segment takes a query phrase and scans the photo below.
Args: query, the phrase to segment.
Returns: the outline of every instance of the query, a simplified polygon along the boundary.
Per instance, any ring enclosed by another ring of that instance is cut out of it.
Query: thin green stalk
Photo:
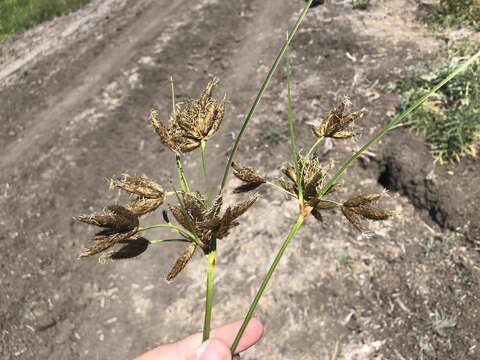
[[[182,191],[189,193],[190,191],[185,173],[183,167],[181,160],[180,154],[176,154],[176,165],[179,177],[180,183],[180,184]],[[172,77],[170,78],[171,86],[172,112],[173,118],[176,118],[176,107],[175,92],[173,79]]]
[[[279,185],[275,183],[270,181],[266,181],[265,184],[266,184],[273,187],[278,190],[283,192],[289,195],[289,196],[296,197],[296,195],[286,190],[282,187]]]
[[[468,60],[460,65],[427,93],[411,106],[403,112],[392,119],[388,124],[357,151],[353,155],[351,158],[344,162],[337,172],[334,175],[322,188],[319,192],[319,196],[324,196],[328,191],[336,182],[356,159],[361,156],[363,152],[386,135],[391,129],[403,121],[407,117],[416,110],[429,98],[433,95],[446,84],[462,72],[479,58],[480,58],[480,50]]]
[[[298,161],[298,154],[296,146],[296,140],[294,124],[294,120],[292,100],[291,90],[292,86],[291,73],[291,69],[289,53],[289,49],[287,46],[286,57],[286,63],[287,85],[287,95],[288,99],[287,103],[287,107],[289,130],[290,137],[291,157],[292,161],[294,165],[297,179],[301,179],[301,175],[299,166]],[[300,180],[297,184],[298,198],[301,204],[303,201],[303,192],[302,183]]]
[[[206,161],[206,141],[202,140],[201,143],[201,150],[202,164],[204,179],[207,197],[208,204],[210,204],[212,198],[211,189],[209,181],[207,166]]]
[[[302,11],[279,52],[275,60],[266,76],[256,97],[243,123],[239,133],[236,138],[234,145],[231,151],[226,165],[220,189],[220,194],[222,194],[226,186],[232,163],[240,141],[264,94],[272,78],[285,54],[285,53],[293,38],[298,31],[300,26],[304,19],[313,0],[309,0]]]
[[[190,189],[188,183],[182,164],[180,155],[176,154],[176,165],[180,181],[180,184],[182,191],[186,193],[190,193]]]
[[[203,341],[209,339],[211,327],[212,308],[213,302],[214,279],[214,275],[216,262],[216,239],[213,239],[211,245],[210,251],[208,255],[207,280],[206,300],[205,305],[205,311],[203,331]]]
[[[172,107],[172,112],[174,119],[176,116],[176,106],[175,93],[174,86],[173,77],[170,78],[171,85],[171,89]]]
[[[159,224],[143,227],[138,228],[137,233],[138,233],[152,229],[159,228],[165,228],[170,229],[176,231],[182,235],[183,235],[197,242],[199,240],[198,239],[194,234],[187,230],[173,224],[169,223],[170,224]]]
[[[152,245],[155,244],[165,243],[172,242],[184,242],[191,243],[191,241],[187,239],[160,239],[158,240],[148,240],[148,243]]]
[[[177,194],[176,193],[175,191],[169,191],[171,192],[166,192],[165,195],[167,197],[173,195]]]
[[[321,142],[324,138],[325,137],[319,137],[315,142],[310,148],[306,155],[306,158],[312,157],[311,156]]]
[[[295,223],[290,230],[288,235],[282,244],[265,276],[262,281],[260,286],[253,300],[242,324],[232,344],[231,349],[232,354],[234,354],[236,349],[243,334],[255,311],[259,301],[281,259],[289,244],[295,235],[302,224],[304,220],[304,216],[300,214],[297,219]]]

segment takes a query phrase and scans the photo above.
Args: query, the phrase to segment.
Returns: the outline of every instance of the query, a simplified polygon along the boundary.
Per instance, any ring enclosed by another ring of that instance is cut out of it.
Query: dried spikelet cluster
[[[192,193],[181,193],[183,206],[169,205],[170,212],[180,226],[184,229],[188,239],[191,243],[185,250],[184,254],[179,258],[167,276],[167,280],[172,280],[185,266],[191,258],[198,246],[207,254],[211,251],[211,247],[214,239],[221,239],[227,236],[231,228],[239,224],[235,220],[247,211],[257,200],[257,196],[253,196],[248,200],[234,206],[227,208],[221,217],[220,214],[223,200],[221,196],[217,197],[210,206],[204,196],[198,192]],[[164,216],[169,223],[168,216],[164,212]]]
[[[340,208],[346,219],[358,230],[363,232],[364,228],[360,222],[361,217],[372,220],[386,220],[394,213],[372,206],[372,203],[380,199],[383,194],[369,194],[356,196],[342,203],[325,197],[337,191],[337,185],[334,184],[321,194],[321,190],[326,183],[329,173],[333,167],[333,161],[323,165],[315,154],[303,155],[300,151],[296,156],[296,164],[287,164],[280,170],[286,176],[271,180],[278,183],[286,192],[300,201],[300,207],[307,215],[312,214],[318,221],[323,221],[323,212],[334,209]],[[345,112],[351,102],[345,97],[340,106],[329,112],[319,125],[312,127],[313,133],[319,138],[331,137],[337,139],[346,139],[357,135],[352,129],[353,122],[362,117],[366,109],[353,112]],[[254,189],[270,181],[265,177],[253,169],[239,163],[232,163],[233,174],[244,183],[236,188],[234,192],[247,192]]]
[[[361,217],[372,220],[385,220],[389,218],[393,215],[393,212],[372,206],[373,203],[381,198],[383,194],[374,193],[366,194],[356,196],[349,199],[341,205],[342,212],[346,219],[357,229],[361,232],[365,231],[359,218]]]
[[[174,110],[171,114],[168,127],[163,124],[159,119],[158,114],[155,110],[151,112],[150,119],[155,131],[160,137],[161,141],[171,150],[176,153],[186,153],[195,150],[200,146],[202,141],[206,141],[212,137],[218,130],[222,122],[225,112],[225,98],[220,102],[211,96],[217,80],[211,80],[200,95],[198,99],[188,101],[184,107],[174,104]]]
[[[179,236],[178,240],[188,244],[183,253],[177,260],[167,276],[167,280],[171,280],[179,274],[193,256],[197,248],[201,248],[205,254],[209,254],[217,239],[225,238],[233,227],[238,225],[237,219],[251,207],[257,199],[256,195],[236,205],[227,207],[222,216],[221,211],[223,200],[222,195],[211,201],[199,192],[185,191],[174,191],[167,193],[160,184],[144,176],[139,177],[124,175],[118,178],[110,180],[110,188],[118,188],[128,193],[131,197],[126,205],[109,205],[103,213],[77,216],[75,220],[104,228],[94,238],[95,243],[81,253],[81,257],[93,256],[102,253],[98,259],[102,261],[107,259],[132,257],[141,254],[152,242],[138,235],[143,230],[139,225],[139,218],[158,209],[165,201],[167,196],[175,195],[179,204],[168,204],[169,213],[174,217],[175,223],[171,222],[167,211],[163,210],[164,223],[157,227],[164,227],[176,231]],[[171,150],[178,155],[195,150],[204,142],[210,139],[219,129],[225,113],[225,99],[219,102],[211,96],[216,83],[215,79],[210,81],[197,99],[187,102],[184,107],[174,104],[174,110],[170,117],[168,128],[160,122],[156,111],[151,112],[150,120],[161,141]],[[128,245],[114,252],[103,252],[115,245],[124,243]],[[261,183],[261,178],[251,178],[252,174],[244,173],[246,179],[254,180]]]
[[[312,126],[312,131],[314,135],[320,138],[328,137],[336,139],[344,139],[353,137],[358,134],[351,128],[355,121],[359,119],[365,114],[366,110],[362,109],[354,112],[347,112],[347,109],[351,104],[350,100],[346,96],[340,105],[336,108],[329,112],[318,126]]]
[[[125,174],[122,178],[116,179],[111,179],[110,184],[110,188],[119,188],[135,196],[126,204],[126,208],[136,215],[139,216],[149,213],[157,209],[165,200],[165,192],[159,184],[145,177],[133,177]]]
[[[139,216],[146,214],[153,211],[163,203],[165,199],[165,193],[161,186],[156,182],[145,177],[134,177],[126,175],[119,179],[112,179],[110,183],[111,187],[116,187],[121,189],[134,196],[126,206],[118,205],[111,205],[107,206],[104,212],[99,214],[81,215],[75,218],[77,220],[81,222],[101,227],[105,229],[96,234],[94,239],[95,244],[81,253],[80,257],[92,256],[100,253],[119,243],[130,242],[136,240],[143,242],[142,238],[137,235],[139,224]],[[115,256],[116,252],[112,252],[103,254],[100,259],[103,260]],[[137,248],[137,244],[131,246]],[[125,247],[121,250],[125,253]]]

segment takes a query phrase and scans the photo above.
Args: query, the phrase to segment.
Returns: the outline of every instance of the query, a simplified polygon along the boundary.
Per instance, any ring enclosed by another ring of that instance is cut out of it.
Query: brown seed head
[[[98,258],[98,262],[105,263],[111,260],[127,259],[139,256],[143,253],[148,249],[149,242],[145,239],[140,237],[131,238],[124,241],[118,242],[126,244],[118,250],[114,251],[107,252],[103,252]]]
[[[266,182],[266,177],[262,176],[256,172],[251,168],[242,165],[236,162],[232,162],[233,174],[238,178],[245,183],[234,190],[235,193],[240,193],[249,191],[253,190],[257,188],[261,185]]]
[[[97,226],[114,230],[118,232],[127,232],[132,230],[138,227],[139,223],[138,216],[134,214],[126,208],[120,205],[112,205],[108,206],[105,212],[101,214],[81,215],[75,218],[78,221]]]
[[[207,210],[207,204],[205,198],[201,193],[197,192],[190,193],[182,193],[184,205],[188,213],[194,222],[201,222],[204,218],[204,214]]]
[[[282,167],[282,172],[294,183],[296,183],[297,179],[295,168],[294,166],[288,163],[288,165],[287,163],[283,169]]]
[[[158,118],[158,114],[153,110],[150,116],[150,119],[155,130],[160,137],[163,143],[170,149],[176,153],[184,153],[192,151],[196,149],[200,146],[202,141],[207,141],[214,135],[219,128],[224,117],[225,111],[225,98],[220,102],[212,97],[213,90],[216,83],[216,79],[212,79],[207,85],[200,95],[198,99],[194,100],[188,101],[184,107],[177,105],[175,111],[170,117],[169,126],[164,126]]]
[[[304,192],[305,198],[307,201],[315,199],[317,196],[318,192],[323,185],[328,173],[333,165],[331,163],[326,165],[322,165],[318,157],[314,156],[308,158],[303,156],[299,156],[299,166],[303,166],[304,170],[303,173],[303,182],[302,187]]]
[[[291,193],[294,194],[296,193],[296,189],[295,184],[281,177],[281,178],[276,179],[282,188]]]
[[[138,197],[129,201],[126,207],[129,210],[134,214],[138,216],[144,215],[153,211],[163,204],[164,198],[153,199],[140,197]]]
[[[346,207],[342,207],[342,212],[345,217],[358,231],[363,232],[363,227],[360,220],[359,216],[354,212],[353,212],[351,208]]]
[[[356,133],[348,128],[351,127],[355,120],[359,119],[365,114],[366,110],[362,109],[358,111],[348,113],[346,110],[350,104],[349,98],[345,97],[339,107],[336,108],[328,113],[319,126],[312,126],[312,131],[316,137],[329,137],[339,139],[343,139],[352,137],[356,135]]]
[[[217,232],[217,238],[222,239],[220,238],[226,237],[229,233],[230,229],[238,225],[238,223],[234,221],[242,215],[255,203],[258,198],[258,195],[256,195],[243,202],[232,207],[228,207],[225,212],[221,219]]]
[[[381,198],[382,194],[376,193],[371,193],[367,194],[363,194],[355,196],[347,200],[343,205],[349,207],[354,207],[368,204],[377,200]]]
[[[338,207],[338,205],[334,202],[326,200],[318,199],[314,199],[316,200],[310,201],[311,206],[319,210],[330,210]]]
[[[80,255],[80,257],[86,257],[95,255],[108,249],[114,245],[120,242],[132,240],[136,240],[137,238],[135,235],[137,230],[133,230],[125,233],[112,233],[104,232],[98,233],[95,237],[95,244],[89,247],[83,251]]]
[[[153,199],[160,199],[164,200],[165,196],[165,192],[160,184],[148,178],[143,176],[140,177],[130,176],[126,174],[122,177],[117,179],[111,179],[110,184],[110,188],[116,187],[130,193],[135,194],[141,197]]]
[[[318,221],[323,222],[323,217],[319,209],[314,208],[311,212],[311,213]]]
[[[375,220],[385,220],[390,218],[393,214],[391,211],[384,210],[379,208],[368,206],[360,206],[358,207],[352,207],[351,210],[357,214],[368,219]]]
[[[169,205],[169,209],[172,214],[179,225],[190,231],[194,231],[195,230],[192,226],[192,220],[188,219],[187,217],[188,215],[184,213],[180,207],[175,205]]]
[[[192,257],[195,252],[197,245],[193,243],[186,248],[184,252],[178,259],[168,274],[166,278],[167,281],[170,281],[174,279],[185,267]]]
[[[376,193],[369,194],[364,194],[355,196],[343,203],[342,209],[343,213],[347,218],[358,230],[363,231],[362,225],[358,226],[360,223],[360,216],[367,219],[374,220],[385,220],[389,218],[393,215],[393,212],[376,207],[372,206],[371,203],[376,201],[381,198],[382,194]]]

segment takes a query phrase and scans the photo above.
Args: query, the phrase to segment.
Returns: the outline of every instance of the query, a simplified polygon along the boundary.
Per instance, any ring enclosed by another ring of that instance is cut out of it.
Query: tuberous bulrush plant
[[[213,286],[213,272],[215,264],[216,241],[227,237],[231,229],[239,224],[237,219],[251,207],[257,199],[256,195],[238,204],[227,207],[222,215],[223,195],[221,194],[212,200],[208,181],[205,155],[206,143],[219,129],[225,114],[225,98],[219,102],[212,95],[217,80],[211,80],[197,99],[188,101],[183,107],[174,103],[168,126],[161,122],[156,111],[151,111],[150,120],[161,141],[175,154],[182,189],[166,192],[160,184],[144,176],[139,177],[126,175],[110,180],[110,187],[120,189],[131,195],[130,201],[124,205],[109,205],[102,213],[77,216],[75,220],[104,228],[94,237],[94,244],[83,251],[79,257],[99,255],[99,260],[103,262],[110,259],[127,257],[128,247],[138,249],[131,253],[132,257],[141,254],[150,245],[174,241],[187,243],[184,252],[176,261],[166,277],[168,281],[172,280],[182,271],[198,249],[208,257],[207,304],[205,332],[207,339],[210,325],[211,301]],[[187,177],[181,165],[181,156],[185,153],[201,148],[206,187],[205,194],[190,189]],[[140,227],[140,217],[157,210],[169,197],[174,199],[176,203],[167,203],[168,211],[164,208],[161,215],[165,223]],[[166,228],[176,233],[176,239],[147,240],[139,234],[154,228]],[[119,250],[106,252],[119,244],[128,244]],[[170,221],[170,214],[175,222]]]
[[[250,192],[264,185],[268,185],[295,199],[299,205],[298,216],[278,251],[259,287],[231,347],[233,354],[272,276],[291,241],[307,216],[311,215],[322,222],[324,214],[334,209],[359,231],[364,232],[365,228],[362,219],[379,220],[389,219],[394,213],[374,205],[383,194],[359,194],[344,200],[335,199],[340,178],[351,164],[367,149],[419,107],[440,88],[480,57],[480,52],[461,65],[405,111],[394,118],[390,122],[333,172],[334,166],[332,162],[322,164],[315,152],[319,144],[328,137],[341,141],[355,137],[358,133],[354,125],[365,113],[364,109],[352,112],[347,111],[350,102],[346,97],[336,109],[329,112],[318,125],[312,126],[312,132],[316,139],[306,152],[297,150],[292,106],[290,65],[287,60],[288,120],[290,137],[291,161],[282,168],[283,176],[271,180],[251,168],[234,161],[239,144],[274,74],[288,51],[289,46],[314,1],[308,0],[268,72],[235,140],[226,162],[225,169],[217,194],[213,196],[208,176],[206,150],[207,144],[220,127],[225,114],[225,97],[220,101],[212,97],[216,80],[211,80],[197,99],[188,101],[184,105],[176,104],[172,81],[172,113],[167,124],[163,123],[155,110],[150,113],[150,120],[161,141],[174,153],[180,187],[167,192],[160,184],[143,176],[139,177],[126,175],[111,181],[111,187],[122,189],[132,196],[126,205],[111,204],[101,213],[76,217],[79,221],[103,228],[95,236],[93,244],[80,254],[81,258],[97,255],[102,260],[131,257],[140,254],[152,245],[174,241],[185,243],[185,249],[167,275],[167,280],[173,280],[184,268],[198,249],[207,257],[207,271],[205,313],[203,328],[203,339],[208,339],[210,332],[217,241],[226,238],[233,227],[238,225],[237,220],[257,201],[258,195],[254,195],[245,201],[222,210],[226,187],[231,170],[242,181],[241,185],[234,189],[234,193]],[[191,189],[182,165],[183,155],[198,149],[201,153],[205,189],[204,193]],[[156,228],[165,228],[175,233],[175,237],[170,239],[151,240],[141,236],[144,232]],[[167,206],[162,211],[163,223],[140,227],[140,220],[143,215],[159,210],[167,202]],[[119,250],[110,251],[119,244],[126,245]]]

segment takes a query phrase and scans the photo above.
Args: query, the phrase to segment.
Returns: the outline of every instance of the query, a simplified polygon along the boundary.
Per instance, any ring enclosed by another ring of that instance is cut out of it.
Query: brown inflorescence
[[[234,193],[241,193],[251,191],[257,188],[266,182],[266,178],[258,173],[254,170],[241,164],[236,162],[232,162],[233,174],[244,183],[234,189]]]
[[[361,217],[372,220],[386,220],[393,216],[393,212],[372,206],[372,203],[378,200],[382,197],[382,194],[374,193],[358,195],[349,199],[342,204],[342,212],[345,217],[355,228],[361,232],[363,232],[364,228],[361,222]]]
[[[150,119],[155,131],[160,137],[161,141],[171,150],[177,154],[190,152],[200,147],[202,141],[207,141],[216,133],[220,126],[224,117],[225,111],[225,98],[220,102],[211,96],[217,80],[213,79],[208,84],[201,94],[198,99],[188,101],[185,106],[175,105],[174,110],[171,114],[168,127],[163,124],[160,120],[157,111],[153,110],[150,115]]]
[[[312,131],[318,138],[328,137],[336,139],[344,139],[354,137],[357,133],[351,129],[354,121],[360,119],[365,114],[366,110],[362,109],[354,112],[347,112],[347,109],[350,104],[349,98],[345,97],[340,105],[336,108],[328,113],[318,126],[312,126]]]
[[[110,248],[114,245],[118,243],[137,239],[136,235],[139,224],[139,217],[126,208],[120,205],[112,205],[107,207],[105,211],[101,214],[81,215],[75,218],[78,221],[104,228],[105,229],[96,234],[94,239],[95,244],[83,251],[80,255],[80,257],[92,256]]]
[[[235,220],[247,211],[257,200],[257,196],[254,196],[247,200],[236,205],[228,207],[221,217],[220,213],[223,201],[221,196],[217,197],[210,206],[208,202],[201,193],[197,192],[187,193],[181,192],[181,206],[173,205],[169,205],[169,210],[179,225],[195,236],[194,242],[187,247],[184,253],[177,261],[167,276],[167,280],[171,280],[182,270],[193,255],[197,246],[201,247],[205,254],[209,253],[214,240],[226,237],[231,229],[239,224]],[[168,216],[164,217],[168,220]]]
[[[315,202],[318,198],[318,193],[322,186],[333,164],[322,165],[316,155],[308,156],[303,156],[300,152],[297,156],[298,162],[298,167],[302,172],[301,181],[301,187],[303,192],[304,198],[307,202]],[[286,175],[287,179],[281,178],[280,177],[279,182],[284,189],[297,195],[299,195],[299,186],[295,167],[291,164],[287,164],[282,168],[282,172]]]
[[[125,175],[121,178],[110,180],[110,186],[119,188],[135,196],[134,198],[130,200],[126,207],[129,210],[136,215],[141,216],[156,210],[164,202],[166,194],[161,185],[145,176],[137,177]]]

